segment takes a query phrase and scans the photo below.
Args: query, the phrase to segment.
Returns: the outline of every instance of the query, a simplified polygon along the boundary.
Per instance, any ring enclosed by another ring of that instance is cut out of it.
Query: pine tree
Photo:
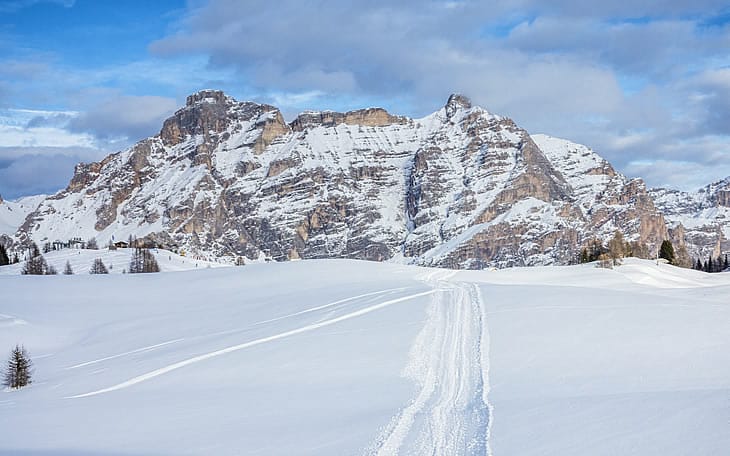
[[[63,273],[65,275],[73,275],[74,273],[70,263],[71,262],[67,260]]]
[[[707,272],[711,273],[715,272],[715,266],[713,263],[712,256],[710,255],[707,262]]]
[[[29,247],[29,258],[31,258],[36,257],[41,255],[41,253],[36,243],[34,242],[33,241]]]
[[[95,259],[92,265],[89,273],[92,274],[108,274],[108,270],[104,264],[101,258],[96,258],[98,259]]]
[[[92,238],[87,241],[86,246],[87,249],[98,250],[98,245],[96,239],[92,237]]]
[[[31,383],[32,369],[32,362],[25,348],[16,344],[16,347],[12,350],[10,358],[8,362],[4,377],[4,386],[16,389],[26,386]]]
[[[10,264],[10,259],[7,254],[7,252],[4,246],[0,243],[0,266],[2,266]]]
[[[724,261],[724,263],[723,270],[727,270],[730,266],[729,262],[728,261],[728,254],[725,254]]]
[[[661,245],[659,254],[659,258],[666,259],[670,264],[674,265],[676,261],[673,247],[671,241],[667,240],[664,240]]]
[[[26,261],[21,271],[21,274],[26,275],[52,275],[56,273],[55,269],[48,265],[45,259],[42,255],[38,254],[37,256],[32,257]]]
[[[698,257],[696,261],[695,268],[696,270],[701,271],[703,270],[703,266],[701,261]]]

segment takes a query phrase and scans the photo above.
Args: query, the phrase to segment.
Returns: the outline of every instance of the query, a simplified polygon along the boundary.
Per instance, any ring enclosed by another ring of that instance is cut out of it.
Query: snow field
[[[8,298],[0,302],[0,349],[24,343],[37,366],[34,384],[22,390],[0,392],[0,421],[4,422],[0,455],[148,455],[152,454],[441,455],[720,455],[729,449],[730,389],[730,274],[702,274],[631,258],[614,270],[597,269],[590,265],[483,271],[452,271],[356,261],[326,260],[257,264],[240,268],[202,269],[170,274],[38,277],[0,274],[0,287]]]

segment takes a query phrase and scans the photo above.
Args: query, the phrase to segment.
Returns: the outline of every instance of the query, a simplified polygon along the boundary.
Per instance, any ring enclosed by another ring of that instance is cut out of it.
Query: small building
[[[128,248],[129,246],[129,244],[127,242],[123,241],[118,241],[113,243],[113,245],[117,248]]]
[[[75,237],[75,238],[70,239],[68,243],[69,248],[83,249],[86,247],[86,243],[80,238],[79,237]]]

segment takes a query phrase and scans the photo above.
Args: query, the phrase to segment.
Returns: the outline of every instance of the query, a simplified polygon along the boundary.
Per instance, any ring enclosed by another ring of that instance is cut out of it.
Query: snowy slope
[[[0,392],[1,454],[77,455],[247,454],[334,455],[351,454],[638,455],[651,456],[724,454],[730,446],[728,398],[730,394],[730,309],[726,297],[730,289],[730,275],[701,273],[632,259],[614,270],[595,269],[592,265],[488,271],[454,271],[345,260],[314,260],[164,274],[48,277],[0,276],[2,295],[11,297],[0,302],[0,347],[8,351],[17,342],[25,343],[36,363],[35,384],[23,390]]]
[[[0,199],[0,234],[10,235],[14,234],[23,223],[28,215],[37,209],[40,204],[46,197],[46,195],[36,195],[21,198],[11,201],[7,201]]]

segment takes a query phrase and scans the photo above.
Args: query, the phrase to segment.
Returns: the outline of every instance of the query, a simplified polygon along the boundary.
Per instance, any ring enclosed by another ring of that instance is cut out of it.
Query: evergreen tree
[[[695,268],[696,270],[701,271],[703,270],[703,266],[699,258],[698,257],[696,261]]]
[[[41,255],[41,253],[36,243],[34,242],[33,241],[29,247],[29,258],[31,258],[36,257]]]
[[[16,264],[19,263],[19,258],[16,252],[13,257],[12,264]]]
[[[589,261],[588,256],[588,252],[586,248],[584,248],[581,250],[580,263],[588,263]]]
[[[92,237],[92,238],[87,241],[86,246],[87,249],[98,250],[98,245],[96,239]]]
[[[108,274],[108,270],[104,264],[101,258],[96,258],[98,259],[95,259],[92,265],[90,270],[90,274]]]
[[[27,352],[24,347],[17,345],[12,351],[6,368],[3,382],[4,386],[16,389],[26,386],[31,383],[32,369],[32,362]]]
[[[673,247],[671,241],[667,240],[664,240],[661,245],[659,254],[659,258],[667,259],[668,263],[673,265],[676,261]]]
[[[10,264],[10,259],[4,246],[0,243],[0,266],[2,266]]]
[[[730,266],[729,262],[728,261],[728,254],[725,254],[724,261],[723,270],[727,270]]]
[[[57,273],[54,268],[48,265],[48,264],[43,256],[39,254],[27,260],[24,265],[21,271],[21,274],[26,275],[52,275]]]
[[[74,273],[70,263],[71,262],[67,260],[63,273],[65,275],[73,275]]]
[[[707,267],[707,272],[711,273],[715,272],[715,266],[712,259],[712,256],[710,255],[707,262],[708,266]]]

